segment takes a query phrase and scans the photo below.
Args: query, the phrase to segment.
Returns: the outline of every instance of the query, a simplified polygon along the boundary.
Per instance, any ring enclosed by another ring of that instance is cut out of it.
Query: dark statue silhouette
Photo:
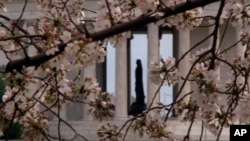
[[[137,116],[137,115],[141,113],[145,110],[146,110],[146,104],[144,102],[145,97],[144,93],[143,84],[143,77],[142,79],[143,74],[141,60],[139,59],[138,58],[136,62],[137,66],[135,72],[135,87],[136,97],[136,101],[130,106],[129,115]]]

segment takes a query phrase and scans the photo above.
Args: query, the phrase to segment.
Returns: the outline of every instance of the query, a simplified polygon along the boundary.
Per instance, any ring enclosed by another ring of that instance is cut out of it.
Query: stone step
[[[84,120],[82,121],[68,121],[71,126],[75,128],[76,131],[88,139],[94,141],[98,140],[97,132],[98,128],[102,125],[106,125],[107,122],[101,123],[100,123],[96,121],[88,120]],[[181,122],[177,120],[169,120],[168,123],[167,129],[171,132],[173,132],[178,138],[183,139],[183,138],[187,133],[189,126],[190,123]],[[190,135],[190,137],[191,141],[199,140],[201,132],[201,122],[194,122],[192,128]],[[138,134],[135,134],[135,132],[130,130],[127,135],[126,137],[126,141],[136,141],[134,140],[143,141],[151,141],[153,140],[146,136],[142,138],[140,138]],[[64,138],[65,138],[69,139],[74,137],[74,133],[69,127],[62,123],[60,127],[63,139]],[[215,136],[208,131],[208,130],[204,128],[202,141],[212,141],[216,140],[216,136]],[[224,128],[220,138],[220,141],[228,141],[229,139],[229,128]],[[56,136],[58,134],[57,127],[57,123],[55,120],[51,125],[50,132],[51,134]],[[126,120],[114,120],[109,122],[109,123],[117,125],[119,127],[123,125],[125,121]]]

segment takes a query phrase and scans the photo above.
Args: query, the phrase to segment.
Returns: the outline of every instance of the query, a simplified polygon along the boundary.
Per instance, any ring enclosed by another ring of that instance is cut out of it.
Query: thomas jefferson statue
[[[137,59],[136,64],[137,64],[135,72],[135,86],[136,100],[131,106],[129,111],[129,115],[137,116],[139,114],[143,112],[146,108],[146,104],[144,102],[145,98],[143,86],[143,77],[142,79],[143,74],[141,60],[139,59]]]

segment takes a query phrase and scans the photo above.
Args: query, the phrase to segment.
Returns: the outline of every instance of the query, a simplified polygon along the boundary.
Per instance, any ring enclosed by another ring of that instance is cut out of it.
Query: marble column
[[[243,46],[241,43],[241,42],[237,44],[236,47],[235,52],[236,52],[235,56],[236,58],[240,56],[242,59],[243,60],[245,56],[244,56],[246,48],[246,45]],[[240,35],[241,29],[238,27],[232,29],[236,30],[235,31],[235,35],[234,33],[235,37],[235,41],[233,42],[237,42],[241,39]],[[240,75],[237,79],[237,83],[241,83],[244,84],[245,78],[241,76]],[[236,124],[242,124],[242,120],[244,124],[244,118],[239,117],[238,123]],[[249,82],[249,79],[248,80]],[[248,86],[249,88],[249,85]]]
[[[88,77],[94,79],[93,81],[95,81],[96,77],[96,64],[94,63],[92,64],[91,64],[84,68],[84,78]],[[87,104],[83,104],[84,108],[83,106],[83,118],[88,120],[92,120],[93,119],[91,114],[88,112],[91,107]],[[92,96],[89,96],[87,100],[91,100],[89,99],[94,98],[94,95],[90,95]],[[93,42],[92,44],[94,44]]]
[[[63,120],[67,120],[67,114],[66,116],[67,112],[66,107],[67,106],[65,102],[64,104],[61,105],[60,110],[60,118],[65,119]],[[57,114],[57,111],[56,112]]]
[[[127,39],[123,39],[122,44],[121,46],[117,47],[116,48],[116,59],[115,80],[116,84],[115,85],[115,118],[116,120],[123,119],[127,119],[128,117],[128,104],[127,100],[128,95],[127,88],[127,50]]]
[[[246,46],[243,46],[241,43],[241,42],[237,44],[236,47],[236,56],[242,56],[240,57],[244,58],[244,54],[246,49]],[[234,28],[235,32],[235,42],[237,42],[241,39],[240,35],[241,29],[239,27],[235,27],[237,28]]]
[[[243,46],[241,43],[241,42],[237,44],[236,47],[236,52],[235,57],[236,57],[240,56],[243,60],[245,56],[244,56],[246,48],[246,46]],[[234,28],[235,32],[235,42],[237,42],[241,39],[240,35],[241,29],[239,27],[235,27],[237,28]],[[237,83],[244,83],[244,81],[245,81],[243,77],[238,77],[237,81],[239,82]]]
[[[154,62],[158,62],[159,60],[159,28],[157,24],[152,23],[147,25],[148,31],[147,29],[148,36],[148,68],[150,68],[151,63]],[[154,83],[150,80],[149,75],[147,75],[148,79],[147,83],[147,106],[149,106],[151,104],[154,97],[155,95],[155,98],[152,106],[156,106],[156,103],[159,102],[160,102],[160,96],[158,92],[156,96],[156,92],[159,87],[160,86]]]
[[[187,75],[190,69],[190,54],[187,54],[180,62],[178,66],[178,71],[181,76],[181,77],[178,82],[178,91],[179,93],[181,89],[181,92],[178,97],[177,99],[179,99],[183,97],[183,96],[191,91],[190,82],[186,81],[185,84],[186,85],[182,88],[184,81],[182,78],[185,78]],[[177,34],[178,34],[177,39],[178,37],[178,50],[177,55],[178,53],[178,59],[182,57],[190,48],[190,31],[188,30],[179,30]],[[188,103],[190,98],[187,96],[183,99],[185,103]],[[175,107],[175,109],[176,111],[178,107]]]

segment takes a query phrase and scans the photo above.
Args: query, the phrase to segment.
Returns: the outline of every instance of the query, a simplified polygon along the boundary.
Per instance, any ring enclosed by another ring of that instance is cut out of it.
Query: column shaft
[[[96,79],[96,64],[92,64],[90,65],[86,67],[85,67],[84,71],[84,75],[85,79],[87,77],[93,78],[91,79]],[[87,104],[82,105],[84,106],[83,108],[84,112],[82,113],[84,113],[83,117],[85,118],[83,119],[92,119],[92,117],[89,113],[88,111],[90,108],[91,107]],[[94,95],[90,96],[88,97],[90,98],[94,98]]]
[[[148,69],[150,66],[152,61],[153,62],[158,62],[159,60],[159,28],[156,24],[152,23],[150,24],[148,24],[148,58]],[[152,101],[155,95],[155,98],[152,106],[155,106],[156,103],[160,101],[160,97],[159,92],[156,96],[156,92],[159,87],[160,86],[154,83],[150,80],[149,75],[148,75],[147,93],[147,106],[149,106]]]
[[[188,30],[179,30],[178,33],[178,58],[181,58],[190,48],[190,31]],[[190,67],[190,54],[187,54],[184,59],[181,60],[178,66],[178,71],[182,78],[185,78],[187,75],[189,71]],[[190,84],[187,80],[185,83],[185,86],[181,89],[182,86],[184,82],[184,80],[183,79],[179,79],[178,86],[178,93],[181,90],[181,93],[180,94],[177,99],[181,98],[186,94],[190,92]],[[187,98],[184,98],[184,102],[187,103],[188,103],[189,99],[189,97],[185,97]]]
[[[238,43],[236,47],[236,56],[242,56],[240,57],[244,58],[244,54],[246,49],[246,46],[244,46],[240,43]],[[240,34],[241,30],[239,27],[236,27],[235,30],[235,42],[238,42],[241,38],[239,34]]]
[[[127,118],[128,116],[128,105],[127,98],[128,94],[127,89],[127,39],[124,39],[124,41],[122,41],[122,46],[116,48],[116,67],[115,74],[116,74],[115,78],[116,82],[115,87],[115,117],[116,119],[120,119]]]

